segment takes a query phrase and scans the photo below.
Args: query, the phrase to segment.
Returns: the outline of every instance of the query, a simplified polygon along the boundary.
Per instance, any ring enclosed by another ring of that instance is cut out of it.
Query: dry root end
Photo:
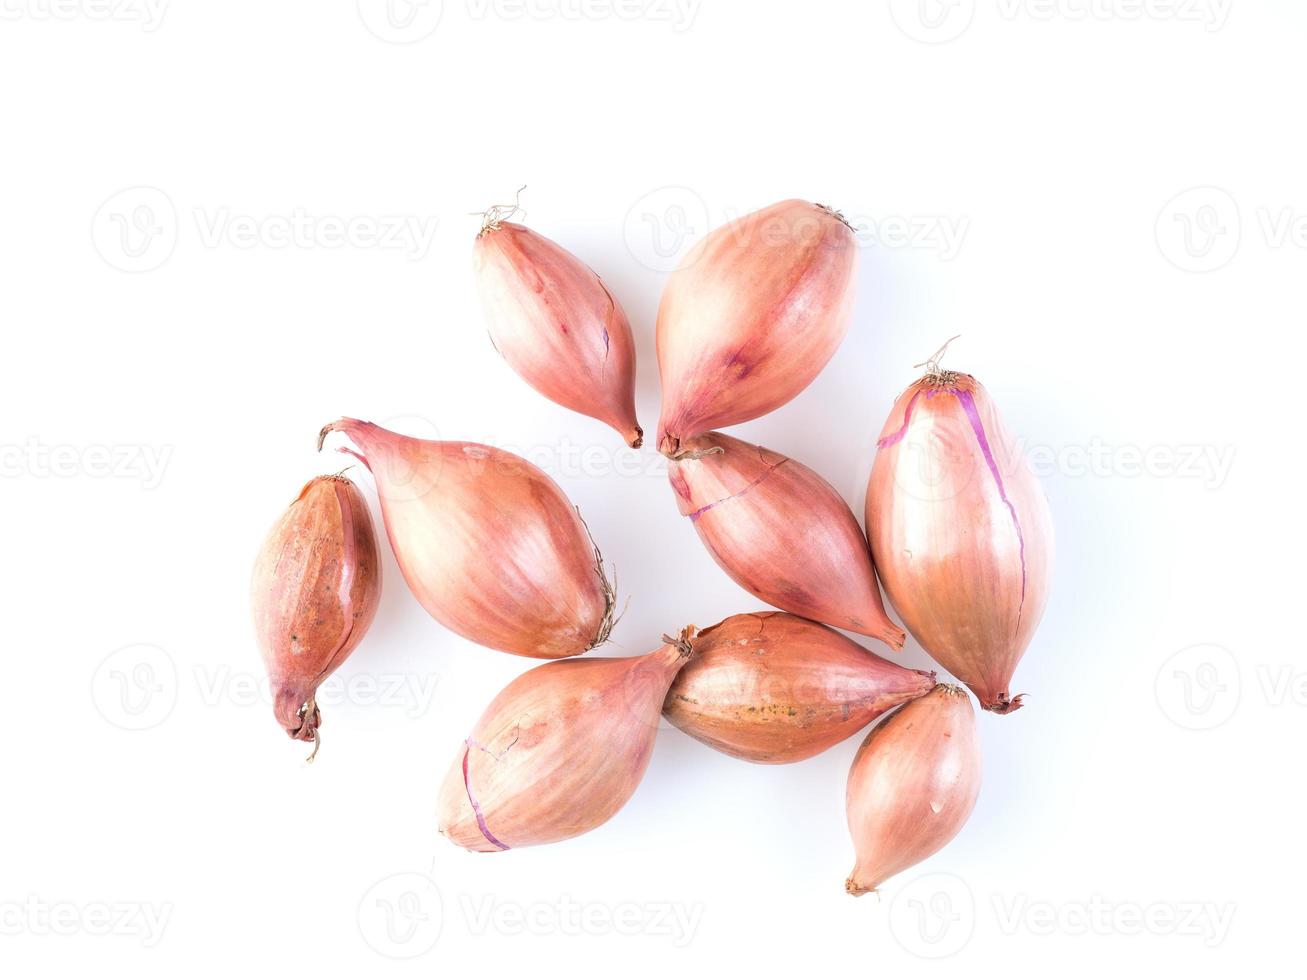
[[[482,218],[482,225],[477,237],[499,229],[502,223],[520,215],[525,215],[525,211],[520,206],[520,195],[527,188],[524,184],[516,193],[514,203],[510,205],[504,204],[493,205],[484,211],[470,213]]]
[[[674,461],[697,460],[712,455],[725,453],[725,448],[718,446],[697,450],[685,450],[679,449],[671,454],[663,453],[670,459]]]
[[[1001,715],[1008,714],[1021,708],[1026,694],[1019,694],[1010,698],[1006,692],[1001,692],[993,703],[981,705],[986,710]]]
[[[869,887],[859,884],[853,877],[846,879],[845,886],[846,893],[854,897],[859,897],[866,894],[871,894],[876,895],[879,899],[879,893],[877,888],[873,886]]]
[[[662,639],[664,643],[675,646],[680,654],[680,659],[689,659],[693,654],[693,643],[699,633],[694,625],[687,625],[676,638],[668,634],[663,634]]]
[[[820,210],[834,217],[852,231],[857,231],[841,212],[825,204],[817,203],[815,206]]]
[[[321,721],[315,698],[312,697],[300,707],[297,714],[303,723],[293,737],[297,739],[307,741],[311,739],[314,744],[313,750],[306,759],[306,763],[312,763],[319,751],[321,742],[319,727]]]
[[[924,361],[913,366],[915,368],[926,368],[926,373],[922,380],[937,388],[951,388],[955,386],[960,374],[954,371],[941,369],[939,364],[951,343],[962,335],[955,335],[946,341],[937,351]]]
[[[630,448],[637,449],[641,448],[643,444],[643,430],[638,424],[634,428],[634,436],[627,441]]]
[[[602,555],[578,507],[576,513],[586,532],[592,547],[595,561],[594,570],[600,580],[605,600],[605,610],[595,639],[586,649],[591,650],[607,642],[612,630],[625,612],[625,607],[620,614],[616,612],[617,592],[616,569],[614,565],[611,581],[607,573]]]

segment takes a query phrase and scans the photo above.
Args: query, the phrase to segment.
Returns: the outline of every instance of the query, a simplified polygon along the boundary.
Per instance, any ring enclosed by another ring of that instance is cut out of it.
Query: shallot
[[[325,426],[319,436],[319,449],[328,432],[339,431],[349,437],[361,451],[340,448],[361,460],[374,474],[387,534],[401,571],[413,594],[431,615],[454,632],[489,648],[549,660],[579,654],[606,641],[613,624],[615,595],[605,573],[601,557],[579,515],[558,486],[540,469],[512,453],[476,443],[422,440],[397,434],[369,422],[346,418]]]
[[[846,800],[848,823],[857,854],[856,866],[846,882],[846,891],[855,897],[875,890],[887,879],[935,853],[956,836],[974,808],[981,782],[981,759],[973,709],[967,692],[953,685],[940,684],[924,696],[907,703],[867,736],[855,757],[849,775]]]
[[[681,457],[669,463],[669,477],[681,513],[689,517],[712,557],[733,580],[760,599],[792,613],[881,640],[897,651],[904,643],[904,633],[885,613],[865,537],[853,514],[839,493],[816,472],[783,455],[715,431],[683,441]]]
[[[856,240],[851,226],[833,209],[799,200],[786,200],[717,228],[690,250],[665,286],[657,319],[657,347],[663,393],[657,448],[671,458],[682,452],[684,443],[697,434],[759,417],[791,400],[815,378],[832,356],[847,331],[852,304],[855,274]]]
[[[586,658],[542,665],[519,676],[493,700],[458,751],[442,785],[438,801],[439,831],[454,843],[471,851],[493,852],[565,840],[598,827],[612,817],[634,793],[650,761],[662,706],[669,685],[691,655],[692,627],[650,655],[626,658]]]
[[[378,546],[368,507],[356,485],[342,475],[311,479],[269,533],[255,561],[251,589],[252,615],[259,644],[271,684],[275,717],[292,739],[314,742],[313,759],[320,743],[321,716],[316,701],[316,690],[356,647],[371,625],[379,602],[381,579]]]
[[[474,262],[483,306],[495,348],[525,381],[547,398],[574,411],[597,419],[615,428],[632,447],[640,447],[643,433],[636,419],[634,398],[635,350],[630,325],[623,310],[598,275],[567,250],[526,227],[501,219],[502,209],[490,209],[474,245]]]
[[[828,627],[782,612],[761,612],[733,616],[700,632],[694,642],[694,659],[676,676],[662,711],[673,725],[702,742],[729,755],[759,763],[787,763],[807,759],[848,738],[884,712],[933,689],[935,674],[901,667],[875,655]]]
[[[1023,696],[1010,694],[1011,678],[1038,625],[1047,600],[1053,556],[1053,528],[1047,501],[1038,481],[1006,431],[987,392],[973,376],[939,369],[932,359],[930,372],[900,395],[881,434],[866,496],[866,527],[877,571],[892,604],[909,630],[933,658],[976,694],[983,708],[1002,714],[1020,708]]]

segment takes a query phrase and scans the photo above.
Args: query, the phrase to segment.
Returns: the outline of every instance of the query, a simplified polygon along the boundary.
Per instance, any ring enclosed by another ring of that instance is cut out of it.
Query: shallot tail
[[[1010,697],[1006,692],[1002,692],[994,699],[988,702],[984,697],[980,697],[982,709],[1001,715],[1005,715],[1020,709],[1023,705],[1025,694],[1020,694]]]

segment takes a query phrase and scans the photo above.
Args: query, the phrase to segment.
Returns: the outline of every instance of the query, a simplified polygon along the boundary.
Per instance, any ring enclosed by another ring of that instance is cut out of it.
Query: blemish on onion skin
[[[469,753],[474,746],[473,739],[465,739],[465,751],[462,763],[462,771],[466,794],[473,811],[479,829],[488,842],[493,844],[501,850],[507,850],[511,848],[496,838],[489,829],[481,807],[470,785],[469,772]]]
[[[1024,552],[1024,537],[1020,522],[1014,506],[1007,495],[1003,481],[992,452],[971,392],[959,389],[954,392],[962,406],[979,444],[991,474],[996,483],[1001,499],[1010,513],[1018,538],[1022,579],[1021,584],[1021,597],[1017,620],[1017,629],[1019,630],[1026,592],[1027,574]]]
[[[785,458],[770,466],[761,474],[739,491],[726,497],[703,506],[688,515],[692,522],[696,522],[706,512],[726,502],[742,497],[760,484],[777,469],[789,460]]]

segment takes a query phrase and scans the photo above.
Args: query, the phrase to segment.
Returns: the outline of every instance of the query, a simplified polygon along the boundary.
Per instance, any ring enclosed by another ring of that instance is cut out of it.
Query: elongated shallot
[[[349,437],[360,450],[340,449],[360,459],[374,473],[388,538],[407,584],[426,610],[449,629],[483,646],[531,657],[551,659],[576,655],[604,642],[613,624],[615,598],[600,557],[578,513],[559,488],[543,471],[512,453],[476,443],[422,440],[397,434],[368,422],[345,418],[323,427],[318,444],[333,430]]]
[[[866,497],[866,526],[877,570],[889,598],[903,622],[930,655],[976,694],[985,709],[1003,714],[1021,707],[1021,695],[1011,695],[1011,678],[1040,621],[1048,595],[1053,556],[1053,528],[1047,500],[1032,471],[1005,430],[990,396],[973,376],[934,368],[899,397],[881,434]]]
[[[733,616],[700,632],[694,641],[694,659],[678,674],[668,693],[663,713],[679,729],[726,754],[758,763],[789,763],[809,758],[851,736],[884,712],[932,689],[936,680],[932,673],[904,668],[876,656],[834,630],[790,614],[772,611]]]
[[[681,513],[689,517],[714,560],[736,582],[757,597],[791,613],[879,639],[897,651],[903,646],[904,634],[885,614],[865,537],[848,505],[835,489],[814,471],[779,453],[712,431],[684,442],[682,456],[669,464],[669,477]]]
[[[615,428],[632,447],[640,447],[643,433],[636,419],[634,396],[635,348],[627,316],[598,275],[564,248],[520,224],[502,220],[494,208],[487,215],[474,247],[474,263],[482,302],[494,346],[516,372],[545,397],[572,410],[597,419]]]
[[[657,346],[664,401],[658,431],[658,450],[671,458],[680,454],[686,441],[701,433],[756,418],[788,402],[817,376],[836,350],[848,328],[855,278],[856,240],[851,226],[832,209],[800,200],[786,200],[719,227],[692,248],[669,279],[662,295],[657,323]]]
[[[667,688],[691,655],[691,627],[675,640],[665,636],[666,645],[647,656],[624,658],[585,658],[541,665],[517,677],[491,702],[456,755],[441,787],[438,803],[439,831],[455,844],[468,850],[492,852],[565,840],[598,827],[612,817],[634,793],[648,766]]]
[[[315,697],[318,688],[349,655],[368,631],[379,603],[381,579],[377,541],[368,508],[358,488],[344,476],[320,476],[310,480],[270,532],[256,559],[251,587],[253,621],[272,689],[274,713],[280,724],[292,739],[314,742],[313,757],[320,741],[321,716]]]

